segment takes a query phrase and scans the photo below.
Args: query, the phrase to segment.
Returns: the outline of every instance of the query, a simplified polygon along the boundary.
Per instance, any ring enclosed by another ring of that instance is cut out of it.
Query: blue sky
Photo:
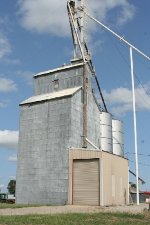
[[[19,103],[33,94],[33,89],[32,76],[39,72],[58,67],[65,63],[69,63],[72,56],[73,49],[66,9],[66,0],[12,0],[1,0],[0,3],[0,160],[0,187],[2,191],[6,190],[9,179],[15,178],[16,173],[18,132],[19,126]],[[109,110],[115,117],[120,119],[124,122],[125,142],[125,152],[129,152],[128,154],[131,170],[135,171],[134,154],[133,124],[130,71],[129,50],[125,45],[99,26],[90,22],[87,18],[86,23],[89,24],[87,29],[87,37],[92,54],[93,60]],[[90,14],[97,18],[122,36],[148,55],[150,56],[150,28],[149,26],[150,16],[149,12],[150,4],[149,0],[140,1],[138,0],[85,0],[87,5],[87,9]],[[139,175],[146,181],[146,185],[141,188],[146,190],[150,190],[150,157],[145,155],[150,155],[150,134],[149,129],[150,121],[149,117],[150,113],[150,63],[138,54],[134,52],[134,63],[136,79],[136,93],[138,140],[139,162]]]

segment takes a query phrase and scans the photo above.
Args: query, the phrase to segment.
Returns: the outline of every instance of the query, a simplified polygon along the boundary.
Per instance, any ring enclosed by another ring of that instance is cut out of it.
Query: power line
[[[112,38],[113,37],[111,37],[108,35],[107,35],[112,42],[114,46],[117,50],[124,61],[128,66],[130,69],[130,64],[129,63],[124,56],[118,47],[114,42]],[[142,83],[137,75],[136,71],[135,73],[134,71],[134,75],[138,82],[144,90],[145,92],[148,96],[149,98],[150,96],[150,94],[146,89]]]
[[[150,167],[150,164],[146,164],[139,162],[140,165]],[[128,161],[135,164],[135,162],[131,160]]]
[[[147,155],[145,154],[140,153],[137,155],[141,156],[150,157],[150,155]],[[130,154],[135,155],[135,153],[133,153],[127,152],[124,154],[128,154],[127,155],[129,154],[132,155]]]

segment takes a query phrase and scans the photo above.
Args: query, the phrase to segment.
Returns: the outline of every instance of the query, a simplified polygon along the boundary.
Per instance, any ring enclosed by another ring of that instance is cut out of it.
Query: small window
[[[53,82],[54,88],[56,91],[59,87],[59,79],[55,79]]]

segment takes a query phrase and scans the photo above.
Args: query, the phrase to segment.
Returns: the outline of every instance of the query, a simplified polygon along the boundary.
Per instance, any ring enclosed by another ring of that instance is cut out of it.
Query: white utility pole
[[[132,87],[132,91],[133,107],[133,111],[134,127],[134,137],[135,151],[135,155],[136,171],[136,184],[137,194],[136,192],[137,200],[137,205],[139,205],[139,190],[138,175],[138,154],[137,139],[137,130],[136,115],[135,94],[135,89],[134,74],[133,58],[133,50],[131,46],[130,49],[130,55],[131,71],[131,75]]]

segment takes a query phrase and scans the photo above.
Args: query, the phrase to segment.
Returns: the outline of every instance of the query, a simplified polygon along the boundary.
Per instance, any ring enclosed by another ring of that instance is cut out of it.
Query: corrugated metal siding
[[[39,76],[34,77],[34,95],[39,95],[47,93],[51,93],[56,92],[56,89],[54,87],[54,80],[58,80],[59,84],[57,91],[65,90],[66,89],[75,87],[84,85],[83,84],[83,65],[79,66],[77,66],[73,65],[76,67],[69,67],[69,68],[65,70],[64,68],[57,70],[49,71],[48,73],[42,74]],[[89,89],[91,86],[90,81],[89,83]],[[89,74],[89,76],[88,74],[89,80],[91,75]]]
[[[99,178],[100,177],[99,172],[99,161],[98,159],[94,159],[86,160],[88,159],[84,160],[74,160],[73,165],[73,204],[76,205],[95,205],[93,206],[99,205],[100,201],[100,197],[99,192],[100,189],[99,184],[100,183]]]

